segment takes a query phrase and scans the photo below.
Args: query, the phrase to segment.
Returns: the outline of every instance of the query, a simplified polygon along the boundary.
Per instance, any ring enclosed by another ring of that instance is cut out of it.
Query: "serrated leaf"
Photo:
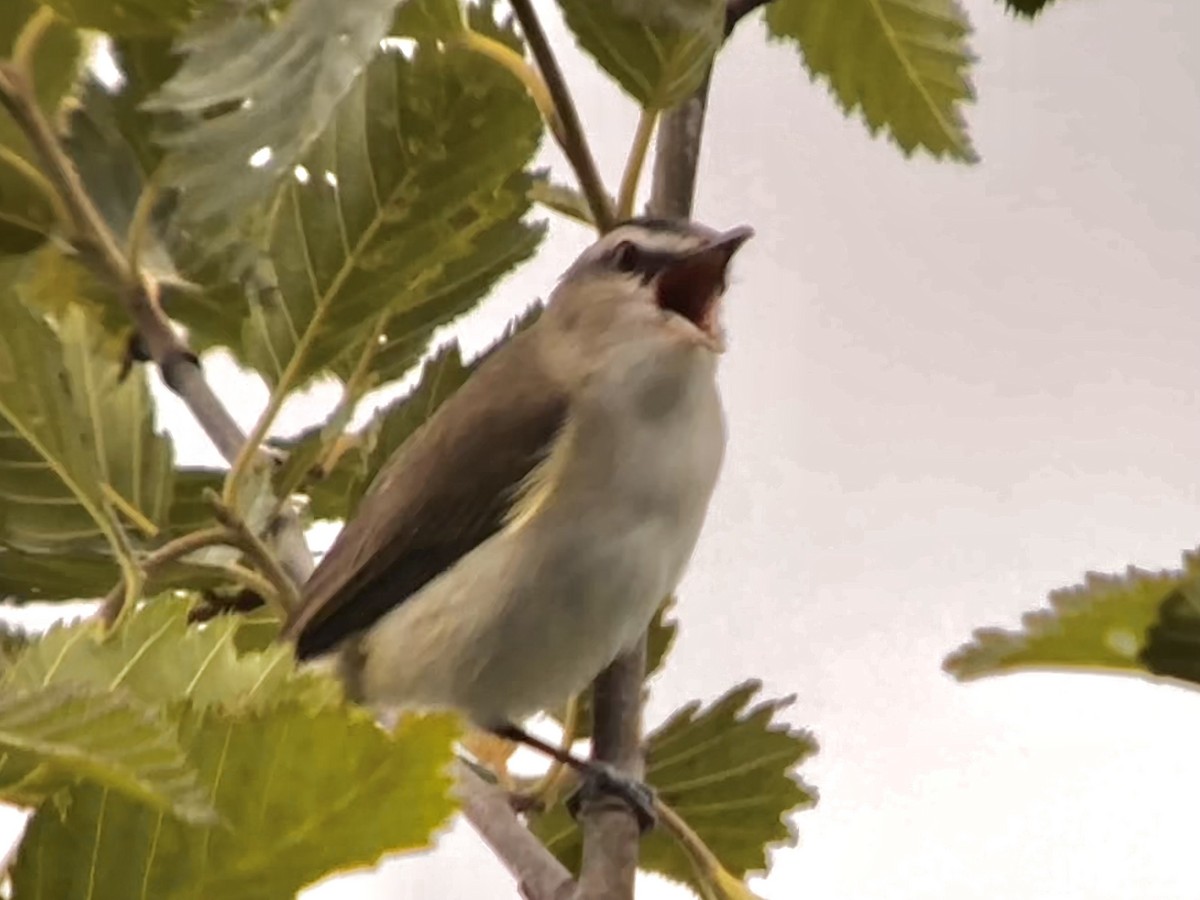
[[[16,548],[37,551],[59,548],[92,548],[116,541],[102,486],[106,476],[121,475],[123,466],[132,470],[131,461],[107,460],[97,444],[96,419],[80,416],[80,411],[105,409],[113,400],[120,408],[113,416],[99,418],[101,432],[117,434],[148,427],[144,419],[128,420],[129,410],[140,402],[125,397],[147,390],[135,379],[117,388],[114,365],[111,379],[89,380],[95,369],[72,361],[90,349],[86,323],[78,316],[68,318],[61,336],[20,300],[14,283],[16,268],[11,262],[0,269],[0,427],[0,543]],[[125,485],[141,473],[129,470],[130,479],[118,478]],[[71,341],[85,341],[85,348],[73,348]]]
[[[107,788],[131,800],[190,822],[216,822],[216,813],[198,784],[196,771],[190,766],[177,740],[175,723],[164,720],[153,708],[139,703],[124,691],[57,685],[35,690],[6,690],[0,696],[0,797],[7,802],[32,806],[39,805],[49,794],[80,781]]]
[[[180,744],[198,771],[200,786],[220,817],[220,825],[198,833],[111,792],[90,785],[74,788],[62,810],[42,808],[29,825],[12,875],[16,896],[35,891],[64,900],[143,896],[175,900],[287,897],[332,870],[375,863],[383,853],[422,847],[451,811],[446,770],[457,728],[451,716],[409,717],[393,734],[382,729],[363,711],[342,705],[336,683],[324,676],[297,672],[289,647],[277,644],[262,652],[237,652],[238,620],[230,616],[188,628],[185,603],[160,597],[129,613],[121,629],[104,639],[92,623],[55,628],[20,654],[6,675],[5,690],[32,689],[40,685],[96,685],[116,688],[178,716]]]
[[[837,100],[847,115],[859,108],[872,134],[885,128],[906,154],[922,146],[936,157],[948,156],[971,163],[977,160],[962,113],[963,103],[974,100],[974,90],[966,71],[974,59],[966,40],[972,27],[958,0],[778,0],[767,7],[766,18],[772,36],[796,42],[811,76],[826,78]]]
[[[1147,630],[1138,661],[1154,675],[1180,679],[1200,685],[1200,581],[1192,577],[1166,597],[1159,607],[1157,617]]]
[[[160,139],[168,149],[163,172],[164,182],[181,190],[180,215],[189,222],[231,226],[268,197],[327,126],[365,64],[379,52],[379,42],[388,32],[397,0],[368,0],[331,4],[323,0],[294,0],[275,22],[257,10],[247,10],[240,17],[198,23],[177,47],[186,58],[176,73],[148,104],[148,109],[179,114],[183,121]],[[264,160],[261,148],[270,148]]]
[[[762,684],[752,680],[734,688],[705,709],[697,702],[689,703],[647,737],[646,779],[665,803],[681,816],[729,871],[743,879],[748,872],[766,869],[768,846],[795,839],[783,816],[816,803],[816,791],[796,779],[793,769],[818,750],[810,734],[772,723],[774,717],[790,700],[769,700],[750,706]],[[643,839],[639,867],[702,890],[690,859],[660,828]],[[577,872],[582,849],[579,831],[561,805],[532,821],[532,829],[565,865]]]
[[[145,186],[145,174],[142,161],[123,129],[135,127],[129,119],[130,111],[121,107],[129,99],[113,93],[93,75],[86,80],[66,120],[67,131],[63,143],[93,202],[114,235],[123,243],[129,234],[135,211]],[[137,261],[139,267],[161,284],[178,285],[184,282],[163,240],[171,197],[160,193],[155,209],[140,240]],[[117,311],[117,319],[123,326],[125,318],[120,304],[110,288],[104,292],[109,307]],[[122,90],[131,92],[135,90],[127,85]],[[100,292],[99,285],[92,292]]]
[[[17,689],[31,690],[48,685],[103,685],[122,688],[150,705],[188,703],[192,708],[261,709],[287,698],[324,706],[333,704],[339,696],[334,682],[295,670],[290,648],[279,643],[260,653],[238,654],[234,641],[238,623],[234,617],[221,617],[201,627],[187,625],[187,603],[170,597],[158,597],[130,612],[121,628],[112,634],[94,621],[55,626],[17,658],[6,674],[5,683]]]
[[[564,216],[589,226],[594,226],[594,219],[586,198],[578,189],[552,181],[547,173],[538,173],[530,186],[529,195],[530,199]]]
[[[112,793],[91,787],[74,791],[64,816],[43,808],[30,822],[11,874],[15,896],[39,896],[65,900],[127,900],[132,897],[152,897],[158,900],[264,900],[287,897],[332,871],[375,864],[383,854],[423,848],[455,808],[448,797],[450,748],[456,729],[447,717],[409,718],[390,736],[366,717],[335,709],[314,711],[291,701],[267,711],[230,717],[214,712],[186,715],[180,737],[200,771],[200,780],[221,816],[223,825],[197,833]]]
[[[277,277],[277,290],[263,294],[253,306],[245,328],[245,360],[273,384],[294,388],[330,368],[342,374],[357,366],[363,352],[375,354],[371,370],[384,378],[398,376],[420,356],[432,329],[475,302],[497,274],[529,254],[540,235],[519,222],[528,205],[522,168],[535,150],[541,127],[537,112],[519,82],[469,50],[421,46],[410,60],[395,52],[375,60],[340,105],[337,117],[302,161],[308,182],[292,181],[282,193],[271,239],[271,257]]]
[[[946,657],[942,668],[961,681],[1018,670],[1039,669],[1063,669],[1128,671],[1141,669],[1149,629],[1158,619],[1165,601],[1200,576],[1200,554],[1185,553],[1183,571],[1151,572],[1130,567],[1123,575],[1086,574],[1083,583],[1049,593],[1050,608],[1024,614],[1019,632],[987,627],[974,631],[973,640]]]
[[[114,36],[132,36],[139,37],[169,35],[179,31],[193,19],[199,10],[217,5],[218,0],[42,0],[65,20],[76,26],[102,31]]]
[[[0,108],[0,253],[23,253],[35,248],[54,227],[55,218],[52,206],[45,194],[35,188],[27,174],[28,167],[37,168],[36,157],[17,125],[6,111]],[[61,101],[73,84],[82,59],[81,41],[77,31],[64,23],[57,21],[50,24],[43,34],[34,59],[34,80],[40,108],[52,121]],[[42,8],[37,0],[4,0],[4,11],[0,18],[0,58],[10,57],[15,40],[31,17]]]
[[[663,110],[681,101],[699,85],[724,37],[725,4],[716,0],[670,0],[660,3],[637,3],[630,0],[558,0],[567,24],[583,49],[635,99],[645,108]]]

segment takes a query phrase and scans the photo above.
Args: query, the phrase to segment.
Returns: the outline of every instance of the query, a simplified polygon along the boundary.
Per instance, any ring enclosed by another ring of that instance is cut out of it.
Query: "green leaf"
[[[125,624],[113,634],[91,621],[55,626],[21,655],[7,673],[6,682],[15,688],[34,689],[47,685],[72,684],[120,686],[150,705],[173,704],[186,700],[191,707],[203,710],[216,705],[226,710],[263,709],[283,699],[301,699],[314,704],[329,705],[338,697],[334,683],[315,675],[296,672],[289,647],[278,643],[260,654],[239,654],[234,643],[238,622],[231,617],[218,618],[202,627],[188,627],[185,601],[162,596],[129,613]]]
[[[816,804],[816,791],[796,779],[793,769],[816,752],[817,746],[810,734],[771,722],[791,700],[769,700],[750,706],[762,684],[752,681],[737,686],[703,710],[698,702],[689,703],[648,736],[646,780],[710,848],[726,869],[738,876],[766,868],[768,846],[795,841],[784,815]],[[661,828],[650,833],[641,845],[640,867],[701,889],[690,860]],[[571,870],[578,871],[582,848],[579,830],[560,805],[533,819],[532,829]]]
[[[54,792],[81,780],[102,786],[132,800],[191,822],[216,822],[216,815],[178,743],[175,725],[120,690],[55,686],[32,691],[6,691],[0,695],[0,799],[22,805],[37,805]]]
[[[446,772],[455,730],[446,718],[407,719],[392,736],[363,716],[329,708],[315,712],[291,701],[267,711],[234,717],[197,713],[186,716],[180,736],[200,771],[200,781],[221,815],[223,825],[197,832],[109,792],[90,786],[73,791],[65,816],[44,807],[31,820],[11,874],[15,896],[39,896],[65,900],[124,900],[136,896],[161,900],[259,900],[292,897],[298,890],[333,871],[374,864],[386,853],[424,848],[453,810]]]
[[[962,681],[1019,670],[1100,670],[1120,673],[1143,670],[1142,654],[1147,650],[1148,633],[1158,620],[1166,602],[1200,577],[1200,554],[1185,553],[1183,571],[1148,572],[1131,567],[1122,575],[1087,574],[1082,584],[1050,592],[1050,608],[1024,614],[1020,631],[985,628],[974,631],[973,640],[948,656],[942,665],[947,672]]]
[[[132,36],[141,37],[173,34],[180,30],[190,22],[199,10],[217,5],[217,0],[41,0],[63,18],[77,26],[102,31],[114,36]]]
[[[293,180],[281,194],[271,240],[271,255],[279,285],[253,305],[246,326],[245,360],[272,384],[295,388],[330,368],[342,375],[359,366],[363,353],[374,354],[370,370],[384,379],[399,375],[418,358],[433,328],[473,304],[498,274],[529,254],[541,234],[519,222],[528,205],[523,167],[536,147],[542,124],[521,84],[471,51],[421,46],[411,60],[392,52],[372,63],[340,106],[337,117],[303,161],[308,183]]]
[[[94,76],[87,79],[67,119],[67,132],[63,142],[93,202],[115,236],[123,243],[129,234],[135,211],[145,185],[143,161],[125,132],[137,128],[130,119],[131,111],[122,107],[130,98],[114,94]],[[137,261],[140,268],[161,284],[182,285],[184,280],[177,270],[165,243],[166,220],[171,198],[167,195],[161,195],[139,244]],[[108,307],[116,310],[119,323],[123,326],[125,317],[113,290],[103,289]],[[102,291],[98,284],[92,288],[93,294]]]
[[[102,483],[128,486],[142,481],[137,459],[106,458],[104,440],[110,436],[116,445],[141,444],[140,433],[149,429],[145,417],[145,385],[136,379],[117,386],[115,364],[107,376],[83,360],[94,345],[83,314],[68,316],[59,334],[20,301],[13,281],[16,268],[11,262],[0,270],[0,435],[0,542],[21,549],[87,548],[115,542],[115,527],[107,513]],[[149,467],[157,476],[160,453],[152,452]],[[150,484],[143,497],[158,502],[158,494]],[[137,496],[126,498],[135,505]]]
[[[558,0],[567,24],[583,49],[635,99],[645,108],[662,110],[672,106],[690,94],[699,85],[724,37],[725,4],[719,0],[671,0],[659,3],[638,3],[631,0]]]
[[[392,36],[405,37],[424,41],[433,40],[446,40],[464,31],[466,23],[459,0],[408,0],[398,7],[391,31]]]
[[[1200,581],[1191,578],[1167,596],[1159,608],[1157,618],[1148,629],[1139,656],[1140,663],[1154,675],[1175,678],[1200,685]]]
[[[771,35],[797,43],[810,75],[827,79],[835,97],[847,115],[859,107],[872,134],[885,127],[906,154],[922,146],[936,157],[948,156],[971,163],[977,160],[962,113],[962,104],[974,100],[974,91],[966,71],[974,59],[966,40],[972,27],[958,0],[778,0],[767,7],[766,18]]]
[[[22,253],[35,248],[54,227],[55,219],[53,209],[45,193],[36,188],[28,172],[37,169],[36,157],[16,123],[4,109],[0,107],[0,253]],[[34,76],[39,105],[45,114],[53,121],[60,102],[73,85],[83,57],[79,32],[58,20],[50,24],[43,34],[34,59]],[[31,17],[42,8],[36,0],[4,0],[4,13],[0,17],[0,58],[10,57],[16,39]]]
[[[538,173],[530,186],[529,195],[530,199],[566,217],[586,225],[594,227],[594,219],[586,198],[578,189],[552,181],[547,173]]]
[[[388,32],[397,0],[366,0],[331,4],[323,0],[293,0],[275,24],[257,10],[249,10],[239,17],[199,23],[178,46],[186,60],[147,106],[154,110],[179,114],[178,126],[162,136],[162,143],[169,148],[163,173],[166,183],[182,190],[180,214],[189,222],[230,226],[267,199],[333,119],[339,105],[357,79],[363,65],[379,52],[379,42]],[[269,159],[254,156],[262,148],[269,148]]]
[[[186,604],[161,597],[130,613],[122,628],[105,639],[92,623],[55,628],[19,655],[6,677],[6,691],[50,685],[110,685],[178,717],[180,745],[199,773],[199,785],[220,816],[220,825],[197,831],[96,785],[73,788],[62,811],[44,806],[31,821],[12,872],[15,895],[99,900],[146,896],[164,900],[287,897],[334,870],[376,863],[381,854],[424,847],[453,810],[446,770],[457,728],[451,716],[408,717],[390,734],[364,712],[341,704],[336,684],[326,677],[297,672],[288,647],[277,644],[262,652],[238,653],[236,617],[220,617],[201,627],[186,625]]]

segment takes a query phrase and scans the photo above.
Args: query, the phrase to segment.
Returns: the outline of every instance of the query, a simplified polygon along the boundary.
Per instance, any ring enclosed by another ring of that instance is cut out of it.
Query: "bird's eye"
[[[616,265],[621,271],[630,272],[636,271],[639,267],[641,256],[639,249],[631,241],[622,241],[615,249],[613,255]]]

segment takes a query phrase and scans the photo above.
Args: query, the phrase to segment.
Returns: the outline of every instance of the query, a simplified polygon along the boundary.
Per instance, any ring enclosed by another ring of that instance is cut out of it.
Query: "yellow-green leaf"
[[[266,710],[235,715],[215,712],[186,714],[180,737],[200,772],[200,782],[221,817],[221,825],[201,829],[185,826],[116,794],[90,785],[73,791],[64,815],[45,807],[29,823],[11,874],[16,897],[39,896],[65,900],[126,900],[143,897],[159,900],[261,900],[292,897],[298,890],[334,871],[375,864],[384,854],[425,848],[453,810],[446,769],[456,728],[447,717],[408,719],[389,735],[364,715],[328,708],[317,712],[292,700]]]
[[[1024,614],[1019,631],[984,627],[975,631],[971,642],[961,647],[945,659],[944,669],[962,681],[1019,670],[1101,670],[1130,673],[1147,669],[1142,657],[1151,628],[1158,620],[1168,599],[1191,586],[1200,576],[1200,555],[1188,553],[1181,570],[1151,572],[1130,567],[1123,575],[1087,574],[1082,583],[1050,592],[1048,608]]]
[[[647,737],[646,780],[688,825],[700,837],[727,871],[742,879],[748,872],[766,869],[768,847],[795,840],[785,816],[816,803],[816,791],[799,780],[793,769],[816,751],[816,744],[810,734],[771,722],[790,700],[766,700],[750,706],[762,685],[754,681],[738,685],[705,709],[696,701],[685,706]],[[703,891],[690,857],[659,828],[643,840],[640,866]],[[579,831],[560,805],[533,820],[532,828],[560,860],[577,872],[582,848]]]
[[[585,51],[645,108],[660,110],[670,107],[690,94],[699,84],[724,36],[725,4],[719,0],[669,0],[657,3],[639,3],[628,0],[559,0],[566,22]]]
[[[0,693],[0,797],[7,802],[31,806],[40,804],[49,794],[79,782],[102,786],[158,812],[165,812],[191,822],[216,823],[216,814],[178,743],[176,725],[120,689],[55,685],[36,689],[16,690],[9,688]]]
[[[77,26],[106,32],[114,36],[133,36],[142,37],[174,34],[188,24],[200,10],[217,5],[217,0],[42,0],[61,16]]]
[[[972,26],[959,0],[776,0],[767,7],[766,18],[772,36],[797,43],[809,73],[827,80],[837,101],[848,114],[859,108],[872,134],[884,128],[907,154],[921,146],[937,157],[945,155],[971,163],[978,159],[968,136],[961,107],[975,96],[967,71],[974,58],[966,41]]]
[[[55,226],[54,210],[45,192],[36,186],[37,158],[13,118],[0,106],[0,254],[25,252],[36,247]],[[43,31],[33,62],[38,103],[43,112],[53,121],[61,102],[73,85],[83,58],[80,36],[75,29],[60,21],[54,21]],[[0,58],[10,57],[16,41],[33,16],[44,8],[36,0],[3,0],[3,12],[0,16]]]
[[[459,726],[448,716],[409,717],[392,733],[380,727],[365,712],[342,704],[336,684],[326,676],[297,672],[288,647],[277,644],[262,652],[239,652],[236,619],[221,617],[201,627],[186,625],[186,603],[162,596],[130,613],[119,631],[105,639],[91,622],[56,628],[18,653],[5,677],[3,692],[52,689],[117,690],[156,710],[178,726],[178,743],[197,772],[201,792],[220,817],[216,827],[191,827],[92,782],[68,788],[64,803],[43,805],[27,828],[12,874],[15,895],[97,900],[137,897],[177,900],[284,898],[332,871],[375,863],[382,854],[425,847],[453,810],[447,772]]]

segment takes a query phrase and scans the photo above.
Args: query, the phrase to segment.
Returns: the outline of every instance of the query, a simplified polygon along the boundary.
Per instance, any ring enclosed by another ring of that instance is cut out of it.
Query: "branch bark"
[[[465,817],[515,878],[523,896],[529,900],[568,900],[574,895],[575,883],[570,873],[522,823],[510,805],[507,793],[498,787],[487,783],[466,765],[460,762],[455,765],[456,791]]]
[[[510,0],[515,15],[553,100],[557,121],[550,121],[549,125],[577,176],[597,227],[602,233],[610,229],[614,221],[612,205],[599,173],[564,77],[556,58],[534,9],[532,0]]]

